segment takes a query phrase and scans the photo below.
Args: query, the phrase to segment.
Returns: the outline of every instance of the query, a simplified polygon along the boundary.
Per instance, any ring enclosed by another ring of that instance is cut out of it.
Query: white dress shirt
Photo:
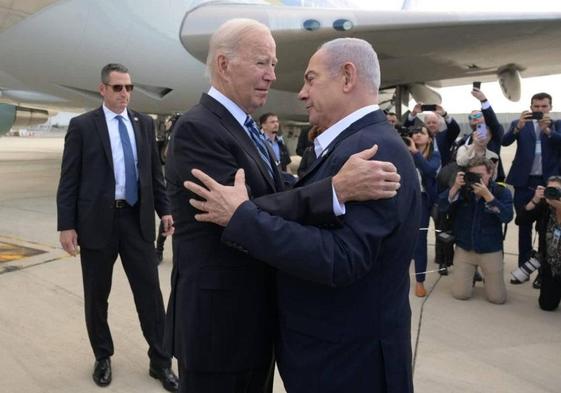
[[[125,166],[123,149],[119,132],[119,122],[116,116],[122,116],[130,141],[135,162],[135,169],[137,178],[138,180],[138,159],[135,136],[132,124],[128,116],[126,108],[122,113],[118,114],[114,113],[103,104],[103,109],[107,126],[109,133],[110,142],[112,155],[115,180],[115,199],[125,199]]]
[[[215,99],[227,109],[246,132],[250,138],[249,132],[244,125],[247,115],[238,105],[215,88],[211,86],[208,92],[208,95]],[[333,211],[336,216],[340,216],[345,214],[345,206],[338,201],[333,185],[332,184],[333,206]]]
[[[361,108],[348,115],[331,126],[315,138],[314,143],[314,149],[315,153],[318,158],[327,153],[327,149],[329,145],[333,140],[353,123],[370,113],[371,113],[379,109],[379,105],[370,105]],[[346,211],[345,209],[345,205],[338,201],[333,185],[332,187],[333,197],[333,204],[334,214],[337,216],[344,215]]]

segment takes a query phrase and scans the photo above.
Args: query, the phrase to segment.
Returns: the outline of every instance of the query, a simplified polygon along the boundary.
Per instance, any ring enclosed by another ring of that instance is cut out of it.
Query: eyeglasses
[[[473,114],[468,115],[468,119],[471,120],[478,119],[483,117],[483,113],[482,112],[478,112]]]
[[[133,90],[134,86],[133,84],[125,84],[127,85],[119,84],[110,85],[112,84],[103,83],[107,86],[111,87],[113,91],[113,92],[117,93],[122,91],[124,87],[124,90],[125,88],[127,92],[131,92]]]

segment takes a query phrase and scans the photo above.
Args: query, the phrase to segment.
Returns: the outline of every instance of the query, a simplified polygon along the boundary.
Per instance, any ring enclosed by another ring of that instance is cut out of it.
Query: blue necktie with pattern
[[[119,132],[124,156],[125,172],[125,199],[129,205],[134,206],[138,200],[138,187],[136,174],[135,163],[132,147],[125,123],[122,116],[118,115],[117,117],[119,124]]]
[[[267,148],[265,138],[262,132],[259,131],[253,119],[248,115],[244,123],[244,124],[249,131],[251,138],[256,146],[260,156],[262,160],[265,164],[271,178],[274,178],[273,173],[271,162]]]

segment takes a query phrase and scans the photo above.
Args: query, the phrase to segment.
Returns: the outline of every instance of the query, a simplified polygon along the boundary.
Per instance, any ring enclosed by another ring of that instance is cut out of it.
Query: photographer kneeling
[[[538,259],[541,264],[540,271],[542,281],[540,289],[539,305],[542,310],[553,311],[559,306],[561,299],[561,188],[561,176],[552,176],[548,178],[546,188],[538,186],[533,197],[515,219],[518,225],[532,225],[533,221],[538,221],[536,226],[539,236]]]
[[[477,267],[481,267],[484,276],[486,296],[490,303],[503,304],[506,300],[506,289],[504,279],[503,246],[503,238],[502,225],[512,220],[513,216],[513,204],[511,194],[509,190],[495,183],[491,179],[495,167],[491,161],[482,157],[476,157],[469,161],[466,172],[459,172],[452,187],[440,194],[439,203],[440,210],[449,211],[454,217],[453,228],[456,244],[454,259],[453,287],[452,292],[454,297],[461,300],[469,299],[472,295],[473,289],[473,277]]]

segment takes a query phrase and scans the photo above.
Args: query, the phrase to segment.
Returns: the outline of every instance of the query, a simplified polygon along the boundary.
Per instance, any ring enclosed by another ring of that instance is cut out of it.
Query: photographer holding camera
[[[454,143],[460,132],[460,128],[458,124],[445,110],[442,106],[437,104],[427,105],[418,102],[411,111],[403,125],[409,127],[414,126],[418,114],[425,112],[423,123],[427,128],[431,137],[434,141],[434,150],[439,151],[441,158],[441,165],[444,166],[449,162],[451,154],[451,150],[454,145]],[[442,124],[442,119],[445,127],[441,130]]]
[[[537,186],[545,186],[545,180],[551,176],[559,174],[559,164],[561,149],[561,121],[552,121],[549,114],[552,108],[552,97],[546,93],[537,93],[531,99],[530,111],[522,112],[519,119],[512,122],[509,130],[505,134],[502,141],[502,146],[508,146],[517,141],[517,149],[506,182],[514,186],[514,204],[517,214],[521,213],[532,197]],[[531,243],[532,235],[532,225],[519,224],[518,251],[519,249],[518,265],[520,266],[528,260],[532,247]],[[535,286],[540,287],[536,279]],[[513,284],[520,283],[513,280]]]
[[[473,288],[473,276],[478,266],[482,269],[485,281],[484,285],[487,299],[490,303],[503,304],[506,300],[506,289],[503,274],[504,270],[503,255],[503,238],[502,225],[511,221],[513,217],[513,206],[511,194],[509,190],[495,183],[491,179],[494,166],[490,160],[482,157],[476,157],[468,162],[466,172],[458,172],[453,186],[439,195],[439,208],[443,211],[449,211],[454,217],[453,228],[456,244],[454,259],[453,287],[452,291],[454,298],[462,300],[468,299],[472,296]]]
[[[422,194],[422,202],[421,219],[414,256],[416,276],[416,286],[415,293],[417,297],[422,297],[426,296],[426,289],[424,288],[425,274],[427,267],[427,235],[431,210],[437,198],[437,194],[436,175],[439,168],[441,159],[438,151],[434,150],[433,141],[426,127],[419,127],[411,129],[409,136],[402,136],[406,142],[409,150],[411,153],[418,173]]]
[[[546,188],[539,186],[536,190],[532,198],[518,214],[515,222],[520,224],[531,225],[536,221],[536,227],[539,237],[539,243],[537,256],[538,266],[541,262],[540,272],[541,282],[539,301],[539,305],[542,310],[553,311],[559,306],[561,299],[561,186],[561,176],[551,176],[548,180]],[[527,274],[537,267],[534,263],[527,269],[520,268]]]

